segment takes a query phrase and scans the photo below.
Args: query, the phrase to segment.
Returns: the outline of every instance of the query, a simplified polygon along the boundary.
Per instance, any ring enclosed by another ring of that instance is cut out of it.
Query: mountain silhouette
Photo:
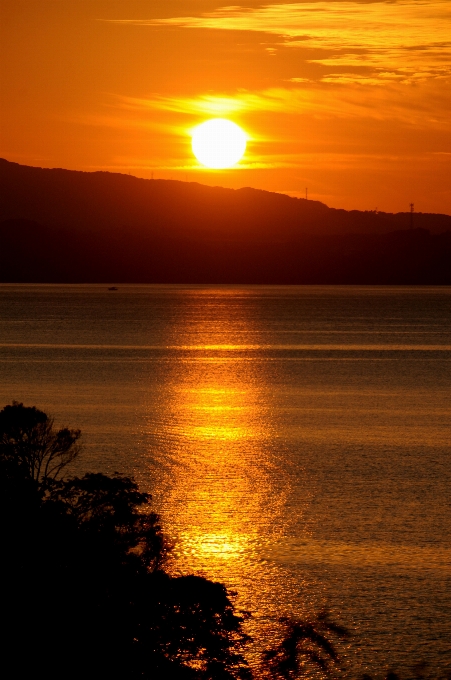
[[[348,211],[330,208],[319,202],[248,188],[236,190],[170,180],[146,180],[116,173],[86,172],[28,167],[0,159],[0,282],[132,282],[153,283],[396,284],[450,284],[451,215],[416,213],[412,230],[409,213],[394,214],[371,211]]]

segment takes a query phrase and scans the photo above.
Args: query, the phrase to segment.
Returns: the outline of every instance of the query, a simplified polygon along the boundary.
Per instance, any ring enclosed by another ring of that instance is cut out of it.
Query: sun
[[[192,149],[195,156],[200,163],[205,166],[212,169],[222,169],[234,166],[242,157],[246,149],[247,137],[245,132],[236,124],[226,119],[216,118],[207,121],[197,126],[192,132]]]

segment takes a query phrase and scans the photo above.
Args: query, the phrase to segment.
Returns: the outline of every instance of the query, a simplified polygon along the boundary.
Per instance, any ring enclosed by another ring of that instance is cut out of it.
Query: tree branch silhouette
[[[2,459],[20,468],[25,476],[43,485],[50,479],[57,479],[65,467],[71,463],[80,453],[80,447],[78,441],[81,435],[80,430],[72,430],[65,428],[54,430],[54,420],[35,407],[24,407],[22,403],[14,401],[11,405],[6,405],[0,413],[0,455]]]
[[[282,680],[293,680],[306,673],[309,665],[326,677],[330,674],[332,666],[338,664],[340,659],[336,645],[330,637],[335,636],[338,640],[347,639],[350,634],[348,630],[332,621],[327,610],[322,610],[314,617],[304,620],[283,617],[279,620],[285,630],[284,638],[278,646],[265,652],[263,657],[271,678],[276,678]]]

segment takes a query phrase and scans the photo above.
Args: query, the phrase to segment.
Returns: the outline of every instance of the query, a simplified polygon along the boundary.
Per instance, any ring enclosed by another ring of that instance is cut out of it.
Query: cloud
[[[240,113],[264,111],[269,112],[299,113],[310,108],[310,102],[311,98],[307,90],[302,90],[278,88],[273,88],[259,92],[239,92],[232,96],[206,94],[192,97],[162,96],[158,95],[144,99],[140,99],[128,97],[120,97],[123,108],[160,110],[191,115],[196,117],[200,115],[223,116]]]
[[[440,79],[451,75],[451,12],[449,0],[406,0],[363,2],[321,0],[316,2],[272,4],[254,9],[232,6],[195,16],[150,20],[116,20],[116,23],[217,30],[263,32],[273,36],[276,44],[293,49],[298,48],[323,51],[323,55],[316,56],[309,61],[329,67],[372,69],[372,73],[366,83],[375,83],[386,80],[380,71],[400,71],[401,78],[406,68],[421,74],[423,79]],[[403,79],[411,83],[412,77],[407,74]]]
[[[155,95],[154,97],[146,98],[121,97],[122,107],[131,110],[136,110],[155,109],[179,113],[185,113],[193,115],[202,115],[221,116],[230,115],[244,110],[249,107],[249,100],[256,96],[248,93],[236,97],[206,94],[193,98],[185,98]]]
[[[451,92],[436,82],[423,83],[423,88],[410,88],[409,97],[404,96],[403,79],[393,72],[381,72],[377,83],[384,82],[385,88],[366,88],[362,97],[362,87],[372,83],[370,77],[355,73],[333,73],[323,80],[323,85],[304,83],[297,86],[271,88],[258,92],[241,91],[232,96],[207,94],[196,97],[165,96],[157,95],[147,98],[117,97],[117,107],[137,112],[163,111],[195,118],[202,116],[230,116],[237,115],[244,120],[247,116],[261,112],[310,117],[314,119],[353,119],[394,120],[420,128],[433,122],[436,127],[443,126],[449,128],[449,112],[451,105]],[[419,74],[413,73],[409,78],[415,78]]]

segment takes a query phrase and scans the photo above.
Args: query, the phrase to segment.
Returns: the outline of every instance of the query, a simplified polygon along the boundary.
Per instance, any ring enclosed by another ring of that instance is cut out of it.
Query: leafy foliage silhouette
[[[242,617],[238,616],[224,586],[196,576],[171,577],[164,569],[167,547],[157,515],[150,510],[150,495],[140,492],[134,480],[119,475],[87,474],[83,478],[58,479],[64,469],[78,454],[79,431],[55,430],[53,422],[41,411],[16,402],[0,411],[0,536],[4,557],[0,564],[3,621],[8,623],[2,639],[1,665],[12,670],[4,677],[21,678],[41,675],[51,680],[86,678],[156,679],[165,678],[207,680],[251,677],[241,650],[248,638],[242,630]]]
[[[77,443],[81,435],[80,430],[71,430],[64,428],[54,431],[54,421],[35,407],[26,407],[14,401],[11,405],[7,405],[0,413],[0,448],[2,464],[8,461],[10,465],[20,469],[23,476],[42,484],[51,479],[57,479],[64,468],[73,461],[80,451]]]
[[[328,611],[322,610],[314,619],[306,620],[297,620],[283,617],[279,622],[285,627],[285,634],[283,640],[276,648],[266,651],[264,656],[270,676],[282,680],[291,680],[305,674],[306,666],[309,665],[326,676],[330,674],[331,666],[338,663],[340,659],[336,645],[331,641],[331,636],[335,636],[340,639],[350,637],[347,629],[331,621]]]

